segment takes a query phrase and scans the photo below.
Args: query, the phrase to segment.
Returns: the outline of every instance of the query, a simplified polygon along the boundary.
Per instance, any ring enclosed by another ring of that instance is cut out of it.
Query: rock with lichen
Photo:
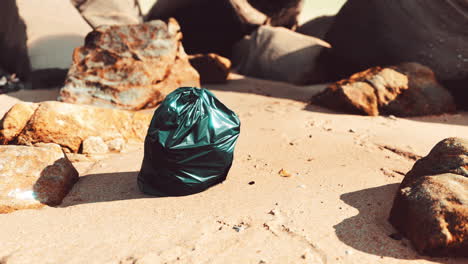
[[[200,86],[199,75],[189,62],[181,42],[182,36],[178,23],[172,18],[166,23],[160,20],[151,21],[144,24],[100,26],[87,35],[84,46],[75,49],[73,56],[73,64],[68,73],[64,86],[61,90],[59,100],[69,103],[87,104],[105,107],[112,107],[129,110],[136,110],[151,107],[162,101],[166,95],[181,86]]]

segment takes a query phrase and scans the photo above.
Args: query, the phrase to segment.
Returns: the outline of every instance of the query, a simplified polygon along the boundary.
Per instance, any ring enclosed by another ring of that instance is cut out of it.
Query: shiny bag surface
[[[177,196],[197,193],[225,180],[233,161],[233,153],[240,131],[240,121],[236,114],[225,106],[209,90],[190,87],[182,87],[169,94],[155,112],[150,125],[145,141],[145,149],[144,158],[141,170],[138,176],[138,185],[141,191],[147,194],[159,196]]]

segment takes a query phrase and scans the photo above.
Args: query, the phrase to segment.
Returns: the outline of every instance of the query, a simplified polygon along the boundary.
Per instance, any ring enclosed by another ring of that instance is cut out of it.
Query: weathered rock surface
[[[16,210],[38,208],[48,205],[52,206],[59,205],[67,194],[78,180],[78,173],[59,146],[55,144],[39,144],[35,146],[0,146],[0,213],[8,213]]]
[[[322,50],[330,47],[328,43],[316,38],[297,33],[287,29],[279,27],[262,26],[250,35],[237,43],[233,49],[235,69],[240,73],[244,75],[265,79],[287,82],[300,85],[317,82],[323,79],[320,65],[318,65],[317,60]]]
[[[267,25],[280,26],[291,28],[297,24],[297,16],[301,7],[301,0],[286,0],[276,1],[254,0],[218,0],[216,1],[204,0],[193,1],[189,0],[158,0],[147,16],[146,20],[161,19],[165,20],[173,16],[180,23],[184,37],[183,42],[186,49],[189,54],[206,53],[216,53],[231,58],[231,52],[232,46],[246,35],[248,35],[261,25]]]
[[[164,99],[166,95],[181,86],[200,86],[199,76],[189,63],[188,58],[180,41],[182,37],[178,23],[171,18],[168,23],[161,21],[153,21],[138,25],[116,26],[102,26],[97,28],[86,37],[85,46],[75,49],[73,56],[73,64],[70,69],[59,99],[64,102],[82,104],[88,104],[106,107],[114,107],[131,110],[136,110],[155,105]]]
[[[127,141],[143,141],[145,137],[152,115],[150,113],[134,112],[96,107],[84,105],[76,105],[51,101],[36,104],[24,103],[20,103],[11,108],[9,112],[3,118],[0,133],[0,143],[5,144],[9,144],[32,145],[38,143],[55,143],[72,152],[77,153],[80,149],[84,140],[90,137],[99,136],[106,143],[115,139],[121,138]]]
[[[312,101],[317,104],[337,110],[351,113],[375,116],[381,114],[390,114],[400,116],[416,116],[440,114],[450,112],[454,112],[456,107],[453,98],[447,90],[437,82],[433,72],[428,68],[416,63],[405,63],[397,66],[385,68],[376,67],[354,74],[348,79],[342,80],[329,86],[325,91],[315,96]]]
[[[196,69],[200,76],[201,82],[202,84],[217,83],[226,83],[231,67],[231,61],[228,59],[219,55],[212,53],[208,54],[198,54],[189,56],[189,60],[192,66]]]
[[[389,219],[393,226],[411,241],[413,245],[421,254],[435,256],[455,256],[468,257],[468,146],[468,140],[456,138],[448,138],[438,143],[427,156],[417,161],[411,171],[407,173],[396,195]]]
[[[38,106],[37,104],[24,102],[16,104],[7,112],[3,118],[0,123],[0,144],[7,144],[10,142],[14,141],[23,130],[33,114],[36,110]]]
[[[446,81],[466,80],[468,76],[468,36],[465,28],[468,23],[468,6],[466,0],[452,0],[428,1],[420,0],[408,1],[404,0],[386,1],[373,1],[351,0],[345,4],[337,15],[325,38],[333,47],[329,52],[324,53],[323,63],[327,65],[332,79],[335,80],[365,69],[379,65],[394,65],[405,62],[411,61],[420,63],[429,67],[435,72],[438,80],[444,83],[449,90],[453,89]],[[467,88],[466,81],[463,88]],[[464,99],[463,104],[468,107]]]
[[[303,24],[296,29],[296,32],[306,35],[315,37],[321,39],[325,39],[326,34],[330,28],[334,21],[335,17],[336,16],[322,16],[311,20]]]

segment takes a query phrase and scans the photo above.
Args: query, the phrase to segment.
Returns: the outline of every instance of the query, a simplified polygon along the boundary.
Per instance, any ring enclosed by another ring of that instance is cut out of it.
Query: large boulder
[[[231,58],[231,49],[234,43],[240,40],[244,36],[249,34],[261,25],[267,25],[282,26],[290,28],[297,24],[297,16],[301,7],[302,0],[286,0],[276,1],[254,0],[219,0],[215,1],[203,0],[158,0],[146,17],[147,20],[160,19],[166,19],[172,17],[176,18],[181,25],[184,36],[183,42],[186,49],[189,54],[206,53],[216,53]]]
[[[85,104],[133,110],[151,107],[162,101],[166,95],[181,86],[200,86],[199,75],[190,64],[181,42],[182,35],[178,23],[171,18],[167,23],[159,20],[137,25],[113,26],[101,26],[97,28],[86,37],[85,46],[75,49],[73,56],[73,64],[69,71],[65,84],[61,91],[59,100],[70,103]]]
[[[317,82],[323,79],[322,69],[317,62],[317,59],[322,50],[330,47],[329,44],[319,39],[294,32],[285,28],[279,27],[261,26],[249,36],[238,42],[233,49],[233,60],[235,64],[235,68],[240,74],[265,79],[287,82],[300,85],[310,83]]]
[[[16,210],[38,208],[48,205],[52,206],[59,205],[74,185],[78,180],[78,173],[59,146],[55,144],[39,144],[35,146],[0,146],[0,213],[8,213]]]
[[[442,86],[436,80],[433,72],[429,68],[416,63],[404,63],[397,66],[384,68],[376,67],[354,74],[348,79],[342,80],[327,87],[327,89],[313,98],[312,102],[335,110],[358,114],[375,116],[381,114],[403,116],[414,116],[431,115],[445,113],[450,113],[456,110],[454,100],[450,93]]]
[[[66,150],[77,154],[83,147],[83,142],[91,137],[100,137],[102,140],[110,145],[113,140],[118,139],[123,139],[127,142],[130,141],[143,142],[151,119],[151,113],[135,112],[95,107],[84,105],[77,105],[51,101],[36,104],[30,103],[19,103],[12,107],[0,122],[0,144],[8,144],[31,145],[38,143],[54,143],[59,145]]]
[[[140,12],[138,0],[71,0],[74,5],[89,24],[94,28],[103,25],[116,25],[137,24],[142,22],[142,16]]]
[[[411,171],[407,173],[397,192],[390,214],[389,220],[392,225],[412,242],[413,246],[422,254],[433,256],[453,256],[468,257],[468,170],[468,140],[456,138],[448,138],[438,143],[427,156],[417,161]]]
[[[409,61],[417,62],[427,66],[433,70],[440,81],[451,81],[464,80],[464,91],[468,84],[468,36],[466,28],[468,21],[468,2],[464,0],[444,0],[436,1],[414,0],[377,1],[371,0],[348,0],[338,14],[325,39],[334,48],[323,54],[323,63],[327,64],[332,78],[337,79],[373,66],[384,65],[393,65]]]
[[[2,21],[0,24],[0,70],[3,69],[5,73],[0,73],[0,77],[5,76],[8,74],[15,74],[19,77],[24,80],[28,79],[31,70],[31,66],[28,54],[27,45],[27,40],[26,27],[24,22],[19,15],[18,7],[15,0],[2,0],[0,3],[0,16]]]

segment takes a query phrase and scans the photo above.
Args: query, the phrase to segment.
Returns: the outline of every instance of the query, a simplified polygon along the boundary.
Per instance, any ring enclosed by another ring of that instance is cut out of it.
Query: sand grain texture
[[[209,85],[219,99],[239,115],[242,123],[242,130],[236,150],[234,164],[225,182],[202,193],[185,197],[171,198],[155,198],[142,195],[136,186],[136,178],[143,156],[143,145],[138,145],[122,154],[113,154],[98,161],[86,161],[73,163],[82,176],[60,207],[20,211],[0,216],[0,254],[9,264],[28,263],[186,263],[368,263],[399,263],[466,263],[466,259],[434,259],[418,256],[407,240],[394,240],[388,236],[396,232],[387,220],[394,195],[404,175],[414,164],[414,159],[408,157],[426,155],[434,144],[445,138],[455,136],[462,137],[468,133],[468,113],[406,119],[382,117],[368,117],[339,114],[310,105],[306,101],[325,86],[296,87],[287,84],[251,79],[231,74],[231,80],[225,85]],[[277,173],[283,168],[292,177],[282,177]],[[3,96],[0,103],[7,103],[12,97]]]

